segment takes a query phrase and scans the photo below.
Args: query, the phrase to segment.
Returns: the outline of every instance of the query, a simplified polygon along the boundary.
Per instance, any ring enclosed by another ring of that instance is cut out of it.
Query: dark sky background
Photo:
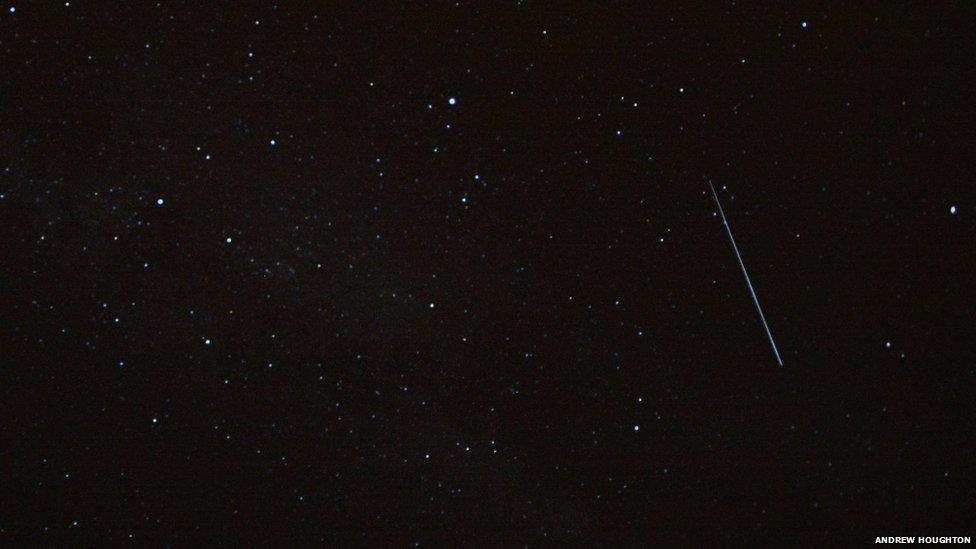
[[[629,544],[865,543],[880,535],[974,535],[976,455],[975,239],[972,9],[917,3],[824,3],[771,7],[742,3],[549,5],[525,2],[412,4],[408,7],[221,2],[103,3],[6,0],[0,12],[0,534],[9,543],[187,544],[213,542],[433,545],[463,541],[504,545]],[[707,184],[715,184],[784,361],[778,368]]]

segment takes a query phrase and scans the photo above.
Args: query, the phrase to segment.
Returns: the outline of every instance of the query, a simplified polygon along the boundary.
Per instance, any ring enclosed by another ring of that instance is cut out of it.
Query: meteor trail
[[[748,274],[741,255],[738,249],[732,233],[731,228],[726,218],[718,196],[712,183],[709,181],[709,185],[713,197],[715,201],[723,223],[742,271],[754,303],[756,307],[769,340],[777,362],[779,366],[784,366],[769,326],[762,311],[759,301]]]

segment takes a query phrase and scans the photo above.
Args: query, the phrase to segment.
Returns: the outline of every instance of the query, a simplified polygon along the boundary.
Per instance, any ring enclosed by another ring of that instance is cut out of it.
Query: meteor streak
[[[732,233],[731,228],[726,218],[718,196],[712,183],[709,181],[709,186],[725,228],[742,271],[753,301],[756,307],[770,343],[777,362],[779,366],[784,366],[770,329],[760,305],[759,300],[747,272],[741,255],[738,249]]]

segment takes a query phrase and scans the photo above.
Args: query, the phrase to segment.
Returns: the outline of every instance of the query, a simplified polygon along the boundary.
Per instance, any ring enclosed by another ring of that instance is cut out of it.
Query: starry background
[[[74,540],[184,544],[203,541],[429,544],[463,540],[501,544],[804,541],[858,543],[880,535],[972,535],[974,521],[974,238],[972,92],[973,12],[959,5],[811,3],[803,6],[483,3],[412,4],[408,7],[253,3],[94,3],[75,1],[4,3],[0,17],[0,536],[11,542]],[[777,367],[707,187],[716,185],[785,362]]]

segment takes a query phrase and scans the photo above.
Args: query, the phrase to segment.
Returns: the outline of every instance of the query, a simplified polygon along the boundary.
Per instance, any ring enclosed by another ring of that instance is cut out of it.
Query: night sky
[[[461,542],[507,546],[796,543],[861,544],[881,535],[973,535],[976,518],[976,245],[973,10],[943,5],[821,3],[774,7],[728,2],[697,5],[489,3],[397,4],[132,2],[20,1],[0,5],[0,541],[16,544],[73,542],[148,545],[215,543],[430,546]],[[717,191],[783,361],[776,360],[708,185]]]

